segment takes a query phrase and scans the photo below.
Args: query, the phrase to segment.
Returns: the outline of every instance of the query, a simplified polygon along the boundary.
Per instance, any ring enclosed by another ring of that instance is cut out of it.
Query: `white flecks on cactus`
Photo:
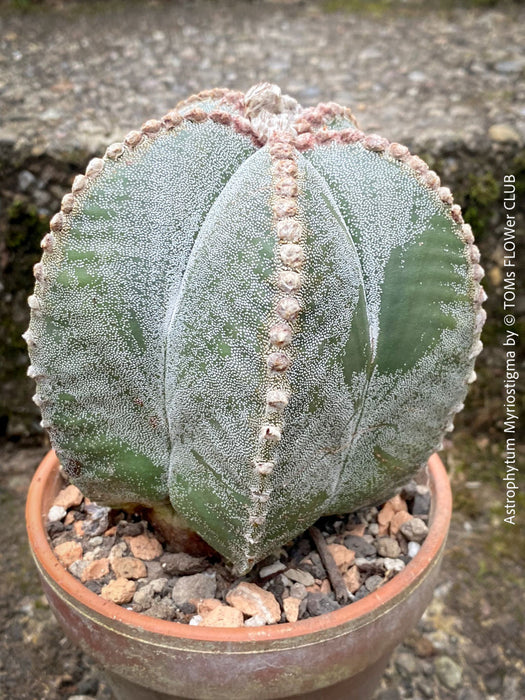
[[[159,120],[151,120],[88,164],[85,175],[78,175],[42,242],[43,260],[35,266],[36,289],[29,301],[33,316],[25,337],[33,361],[27,373],[37,381],[35,400],[42,407],[43,425],[69,474],[91,497],[107,503],[166,503],[242,572],[323,515],[348,511],[386,497],[424,462],[453,426],[453,415],[460,410],[482,344],[478,337],[484,322],[482,272],[473,235],[439,176],[404,146],[359,131],[350,112],[333,103],[303,110],[277,87],[263,83],[246,94],[216,89],[189,99]]]

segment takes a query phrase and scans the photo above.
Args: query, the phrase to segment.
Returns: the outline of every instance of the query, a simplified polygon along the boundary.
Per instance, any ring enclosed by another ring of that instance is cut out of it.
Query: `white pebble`
[[[392,570],[396,572],[399,572],[405,568],[405,564],[401,559],[385,557],[383,560],[383,565],[386,572]]]
[[[261,615],[256,615],[249,618],[244,622],[244,626],[251,627],[256,627],[263,626],[267,623],[266,622],[265,618]]]
[[[195,615],[190,619],[189,624],[189,625],[196,626],[200,625],[203,619],[201,615]]]
[[[48,522],[56,522],[61,521],[65,517],[67,512],[65,508],[61,506],[52,506],[48,513]]]
[[[412,558],[416,556],[416,555],[419,551],[421,547],[419,543],[412,541],[408,543],[408,556]]]

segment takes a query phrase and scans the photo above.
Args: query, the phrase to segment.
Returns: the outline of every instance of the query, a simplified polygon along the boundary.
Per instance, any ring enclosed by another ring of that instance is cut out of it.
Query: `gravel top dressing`
[[[93,592],[128,609],[154,617],[194,625],[217,627],[257,626],[295,621],[333,611],[362,598],[377,589],[403,569],[417,553],[428,532],[427,524],[430,507],[430,493],[426,469],[401,489],[398,494],[378,507],[368,507],[347,515],[321,518],[314,526],[261,562],[246,576],[236,578],[219,554],[199,558],[182,552],[174,552],[141,516],[101,506],[89,501],[73,484],[66,485],[56,498],[48,513],[47,530],[54,552],[64,567]]]

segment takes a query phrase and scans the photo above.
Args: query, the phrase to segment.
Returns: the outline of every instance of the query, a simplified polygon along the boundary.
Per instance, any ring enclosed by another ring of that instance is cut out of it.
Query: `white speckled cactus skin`
[[[35,267],[36,284],[27,339],[43,423],[67,472],[90,497],[105,503],[168,507],[243,572],[323,515],[348,511],[385,498],[419,468],[439,446],[472,381],[484,315],[478,250],[451,194],[425,163],[402,146],[359,131],[349,110],[330,104],[304,110],[276,86],[261,84],[244,94],[218,89],[192,97],[159,121],[149,121],[89,164],[85,175],[78,175],[42,243],[45,255]]]

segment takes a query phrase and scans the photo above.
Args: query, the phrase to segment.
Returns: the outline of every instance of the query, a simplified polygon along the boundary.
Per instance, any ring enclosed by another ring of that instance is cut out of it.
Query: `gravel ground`
[[[218,86],[244,90],[261,79],[275,82],[305,105],[333,99],[352,108],[365,131],[377,130],[390,139],[411,143],[442,138],[467,140],[475,150],[484,144],[491,126],[506,123],[509,137],[519,143],[525,135],[525,83],[519,80],[525,68],[525,7],[511,5],[489,11],[422,9],[419,2],[398,3],[399,7],[381,14],[338,12],[326,12],[324,2],[156,2],[61,3],[56,11],[36,9],[24,14],[3,11],[0,45],[0,89],[2,97],[0,142],[14,143],[17,151],[37,155],[70,153],[73,148],[100,151],[146,119],[162,115],[180,99],[196,91]]]
[[[31,3],[0,2],[0,187],[4,206],[0,216],[0,270],[10,272],[36,262],[41,231],[79,165],[149,117],[161,116],[180,99],[193,92],[217,85],[244,90],[259,80],[273,80],[306,105],[334,99],[352,107],[363,128],[405,143],[431,160],[446,182],[455,185],[485,172],[495,173],[522,152],[525,139],[525,5],[508,3],[489,9],[452,9],[457,3],[433,3],[430,10],[420,2],[390,3],[376,0],[365,11],[357,0],[322,2],[73,2]],[[485,334],[489,346],[479,360],[479,377],[445,456],[454,484],[455,512],[440,583],[430,608],[417,629],[397,651],[375,700],[519,700],[525,696],[524,580],[525,532],[503,523],[502,354],[495,344],[496,330]],[[82,696],[110,700],[110,693],[89,661],[66,641],[44,602],[25,541],[23,505],[29,479],[45,448],[19,437],[28,428],[13,422],[10,440],[0,446],[0,504],[9,539],[0,552],[0,700],[54,700]],[[497,250],[498,206],[479,221],[477,231],[487,273],[487,285],[495,311],[502,293],[501,256]],[[23,259],[4,246],[5,212],[17,199],[35,206],[40,217]],[[12,291],[0,295],[0,311],[13,314],[16,339],[26,326],[25,289],[17,281]],[[21,403],[17,415],[29,414],[30,383],[12,373],[9,391],[0,396],[6,405]],[[9,368],[24,366],[22,346]],[[359,9],[326,12],[335,5]]]

